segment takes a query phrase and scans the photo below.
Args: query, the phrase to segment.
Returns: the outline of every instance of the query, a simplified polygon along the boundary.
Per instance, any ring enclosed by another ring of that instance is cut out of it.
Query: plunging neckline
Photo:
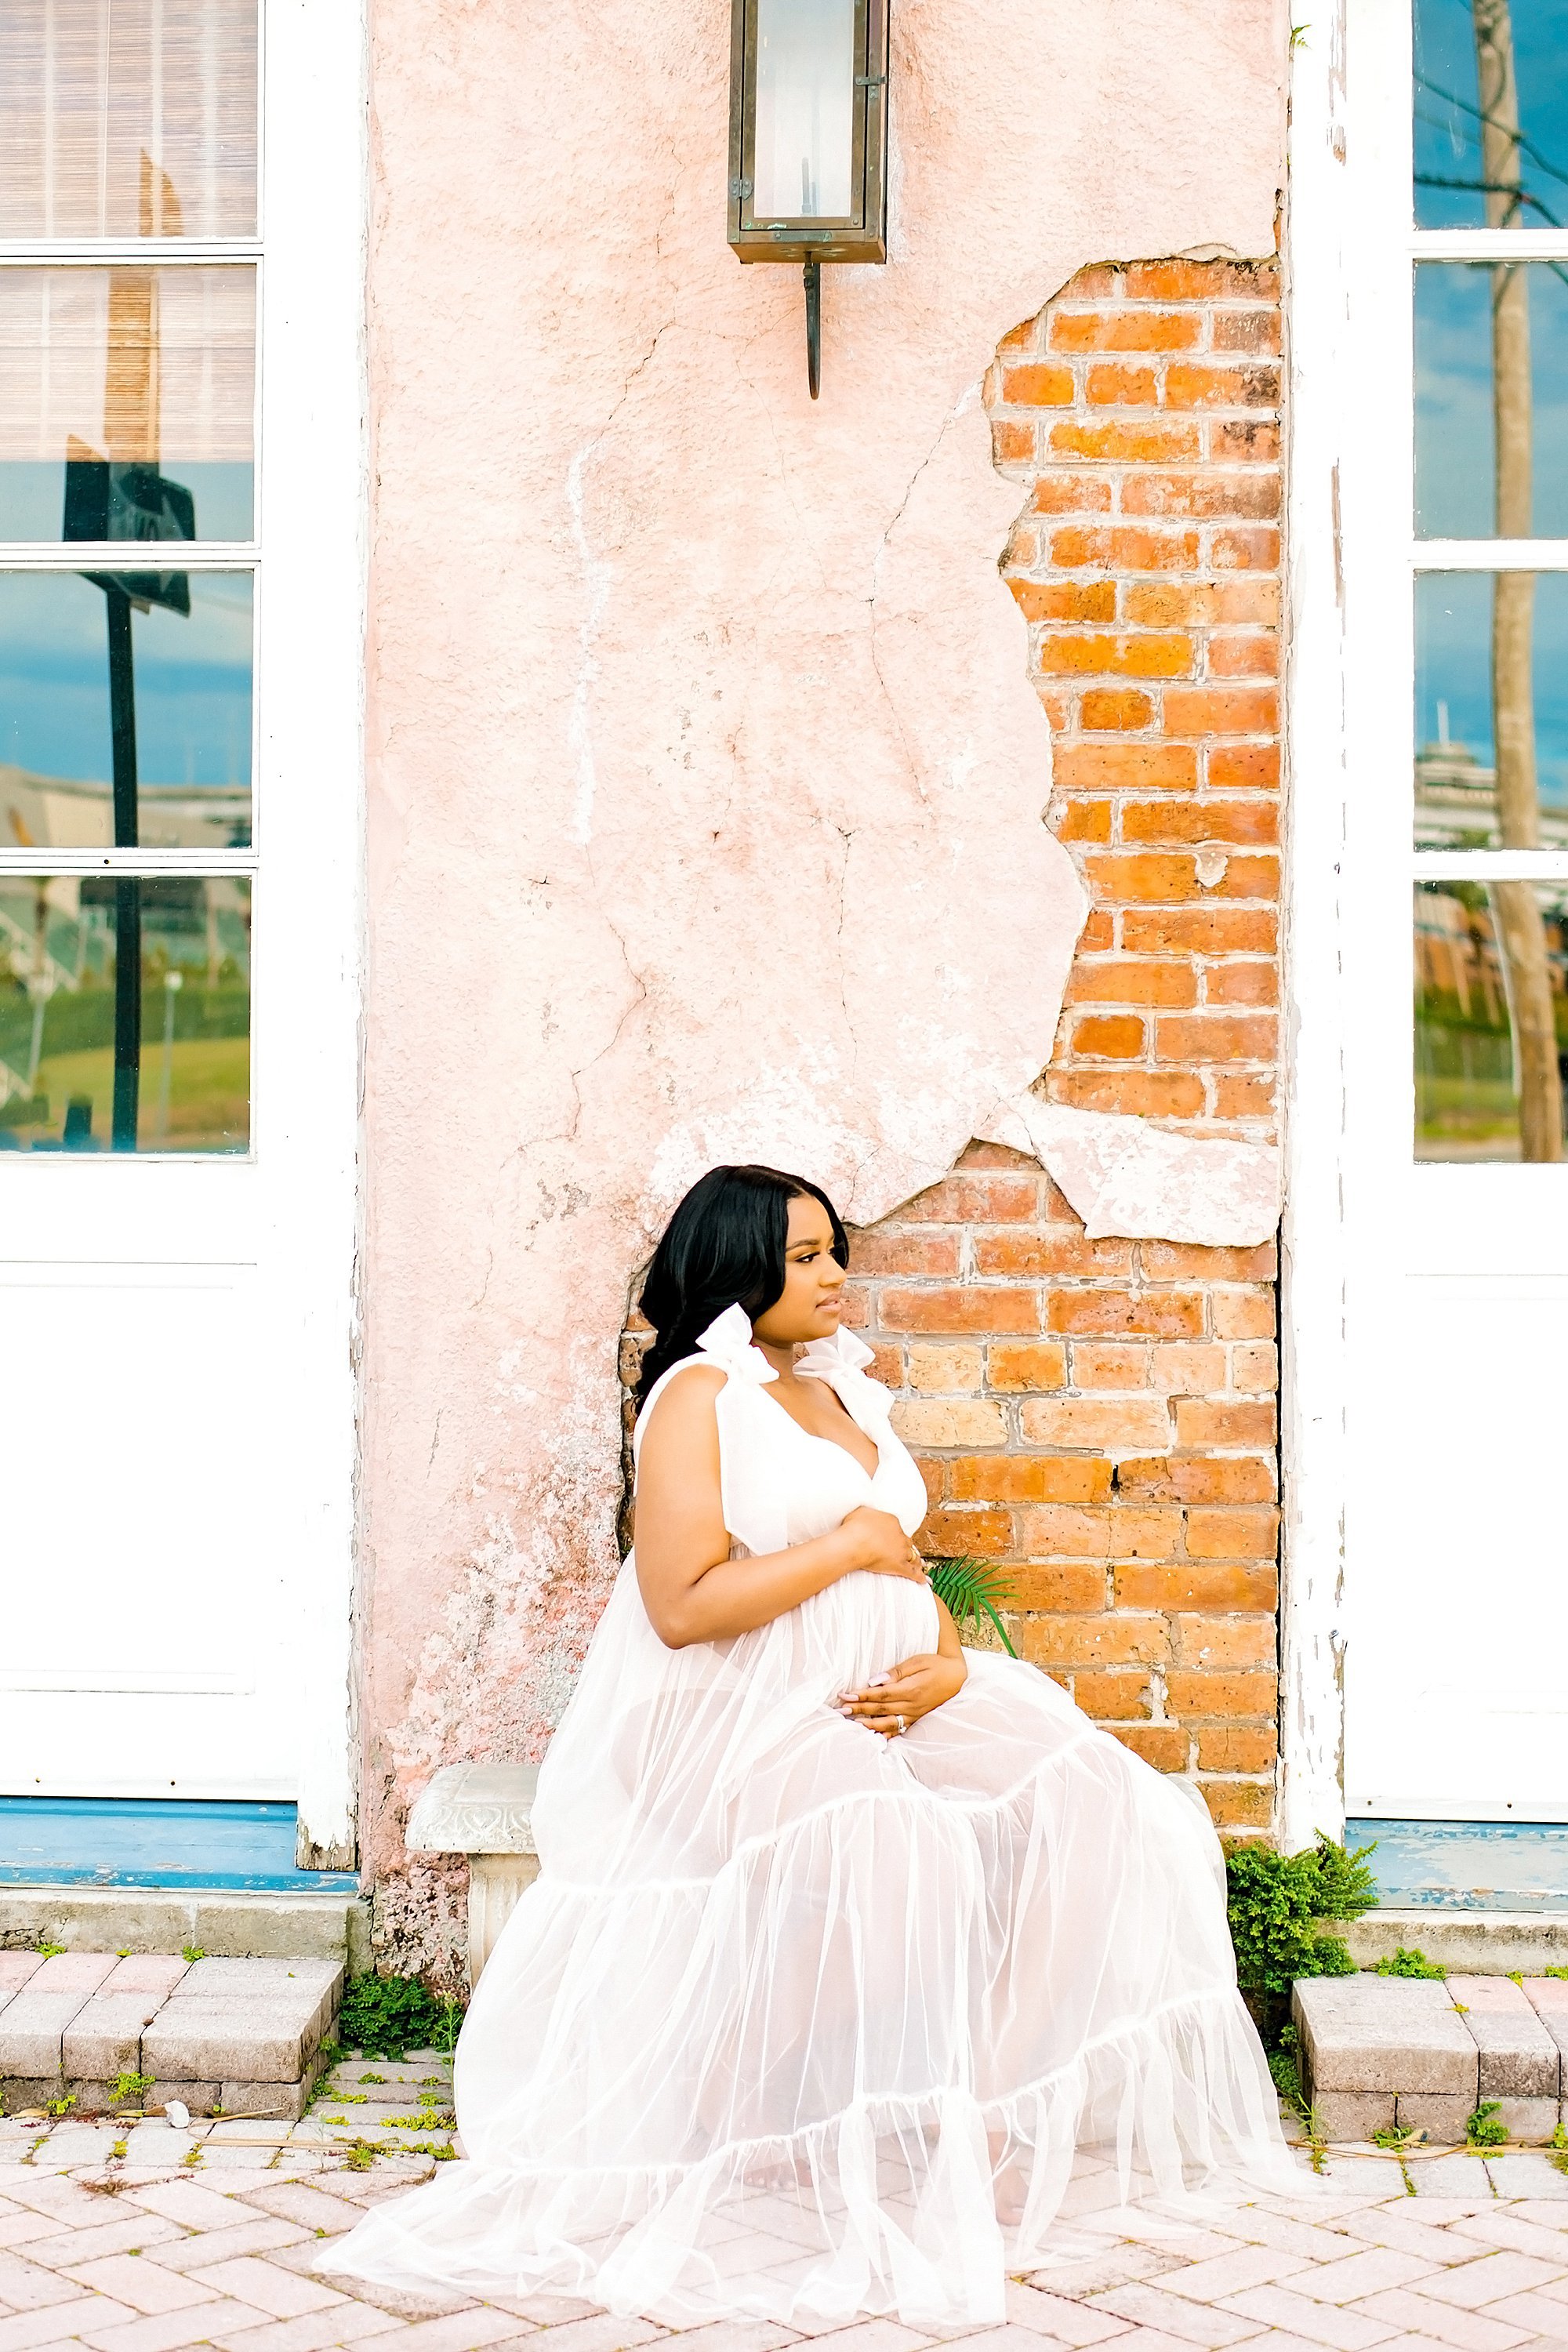
[[[771,1402],[801,1435],[809,1441],[828,1444],[844,1455],[869,1484],[873,1483],[882,1465],[882,1450],[875,1435],[862,1428],[841,1398],[837,1399],[853,1426],[872,1444],[877,1455],[877,1468],[870,1470],[844,1444],[837,1440],[805,1428],[775,1396],[771,1395],[769,1387],[763,1387],[759,1392]],[[831,1388],[831,1383],[824,1381],[824,1385]]]

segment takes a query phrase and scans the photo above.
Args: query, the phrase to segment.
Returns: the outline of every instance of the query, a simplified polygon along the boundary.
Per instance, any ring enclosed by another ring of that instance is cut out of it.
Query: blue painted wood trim
[[[353,1893],[359,1885],[354,1873],[299,1870],[293,1865],[298,1811],[293,1804],[253,1801],[0,1797],[0,1885]]]
[[[1568,1825],[1520,1822],[1481,1823],[1362,1819],[1347,1823],[1346,1844],[1352,1850],[1376,1845],[1370,1860],[1383,1908],[1426,1908],[1488,1912],[1568,1912]]]

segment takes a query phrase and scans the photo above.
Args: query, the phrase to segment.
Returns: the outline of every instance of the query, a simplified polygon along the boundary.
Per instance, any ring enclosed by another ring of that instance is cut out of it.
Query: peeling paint
[[[369,1561],[364,1851],[388,1874],[384,1934],[414,1953],[445,1949],[451,1885],[407,1868],[398,1841],[405,1803],[439,1761],[537,1757],[560,1715],[615,1569],[619,1438],[616,1347],[632,1281],[675,1197],[715,1157],[770,1158],[817,1176],[855,1222],[870,1223],[943,1173],[990,1107],[1026,1092],[1046,1060],[1085,901],[1069,857],[1039,821],[1049,794],[1049,730],[1025,674],[1025,630],[997,569],[1017,495],[994,470],[979,386],[999,340],[1087,261],[1167,253],[1205,239],[1267,250],[1279,168],[1281,17],[1260,0],[1214,12],[1193,0],[1065,0],[1044,17],[1025,0],[910,0],[894,14],[894,262],[826,273],[823,399],[806,397],[798,269],[738,268],[723,242],[728,16],[721,2],[500,11],[387,0],[374,20],[375,193],[370,343],[377,456],[369,718],[372,942],[367,1042],[368,1250],[364,1475]]]

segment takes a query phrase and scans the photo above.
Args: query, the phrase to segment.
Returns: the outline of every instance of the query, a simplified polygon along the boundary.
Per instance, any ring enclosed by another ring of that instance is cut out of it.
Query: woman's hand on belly
[[[842,1694],[837,1705],[843,1715],[889,1738],[899,1737],[910,1725],[951,1699],[964,1685],[967,1671],[956,1628],[944,1604],[933,1595],[939,1620],[939,1644],[937,1652],[909,1656],[863,1688]]]
[[[962,1655],[953,1657],[940,1652],[907,1658],[862,1690],[843,1694],[836,1704],[842,1714],[887,1738],[897,1738],[918,1719],[952,1698],[966,1681],[966,1669]]]

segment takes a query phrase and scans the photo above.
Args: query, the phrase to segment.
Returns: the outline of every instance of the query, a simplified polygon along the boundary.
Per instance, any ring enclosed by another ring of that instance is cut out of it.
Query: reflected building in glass
[[[1468,745],[1447,737],[1445,707],[1440,710],[1438,736],[1417,750],[1415,761],[1415,845],[1418,849],[1471,848],[1490,845],[1496,837],[1496,769]],[[1542,803],[1537,818],[1540,846],[1568,850],[1568,803]]]

